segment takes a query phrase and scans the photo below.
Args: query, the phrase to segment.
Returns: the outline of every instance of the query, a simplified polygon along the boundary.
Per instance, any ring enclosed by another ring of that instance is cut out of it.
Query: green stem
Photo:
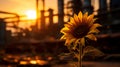
[[[82,47],[79,43],[79,54],[78,63],[78,67],[82,67]]]

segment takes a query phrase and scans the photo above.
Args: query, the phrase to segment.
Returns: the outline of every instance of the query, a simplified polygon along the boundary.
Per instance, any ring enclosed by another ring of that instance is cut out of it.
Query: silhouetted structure
[[[110,0],[110,10],[113,12],[111,12],[113,20],[114,19],[120,19],[120,0]]]
[[[92,14],[93,12],[93,6],[91,4],[91,0],[84,0],[83,5],[83,12],[89,12],[87,13]]]
[[[51,9],[48,9],[49,15],[49,26],[52,26],[53,24],[53,9],[49,8]]]
[[[106,24],[104,23],[108,22],[108,17],[107,19],[108,15],[107,4],[107,0],[99,0],[99,7],[98,14],[99,20],[101,24]],[[105,21],[102,21],[103,20]]]
[[[58,22],[59,28],[60,30],[63,26],[64,22],[64,0],[58,0]]]
[[[83,7],[81,0],[72,0],[73,2],[73,12],[77,14],[80,12],[78,11],[82,11],[82,7]]]
[[[77,14],[80,11],[85,12],[89,12],[89,14],[93,13],[94,12],[93,9],[94,9],[92,4],[91,6],[91,0],[68,0],[67,4],[67,8],[64,4],[64,0],[58,0],[58,14],[54,14],[54,10],[50,8],[51,9],[45,10],[45,4],[44,0],[42,0],[43,2],[43,8],[42,10],[38,10],[38,6],[37,7],[37,11],[41,12],[40,13],[40,18],[38,18],[40,25],[41,23],[40,27],[41,29],[36,31],[37,26],[32,26],[32,31],[26,30],[22,30],[22,33],[17,33],[19,37],[23,37],[30,38],[30,37],[38,40],[44,40],[45,38],[50,39],[47,37],[59,38],[61,34],[60,35],[60,30],[64,25],[65,21],[64,23],[64,18],[67,14],[68,19],[71,15],[72,17],[74,12],[75,13]],[[97,1],[99,2],[99,10],[97,12],[96,16],[94,16],[98,18],[97,22],[98,22],[103,25],[101,29],[101,33],[103,34],[104,32],[105,34],[108,33],[119,32],[120,26],[119,28],[120,24],[120,11],[119,6],[120,8],[119,1],[120,0],[110,0],[110,10],[108,10],[109,6],[108,5],[107,0],[101,0]],[[58,16],[58,23],[54,23],[53,17],[55,16]],[[18,15],[14,13],[12,14],[15,15],[17,17],[17,21],[16,22],[22,21],[20,20],[19,19],[19,15]],[[64,9],[69,10],[70,10],[70,14],[68,13],[64,13]],[[47,26],[46,18],[49,19],[48,24]],[[4,13],[10,14],[12,13],[6,12],[1,12]],[[48,11],[49,15],[47,16],[45,15]],[[24,36],[22,36],[23,33],[27,34]],[[16,28],[17,30],[17,25]],[[35,0],[37,1],[39,0]],[[38,1],[37,4],[38,5]],[[37,23],[36,25],[38,25]]]
[[[4,19],[0,19],[0,45],[4,45],[6,41],[6,21],[5,23]]]
[[[43,10],[41,10],[41,27],[40,25],[41,29],[41,30],[45,30],[45,13],[44,15],[45,11]]]

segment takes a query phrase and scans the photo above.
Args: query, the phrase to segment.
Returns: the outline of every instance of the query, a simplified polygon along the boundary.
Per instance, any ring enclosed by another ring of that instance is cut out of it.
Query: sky
[[[24,13],[28,10],[36,10],[36,0],[0,0],[0,11],[4,11],[8,12],[15,13],[21,16],[24,15],[26,14]],[[54,9],[54,14],[57,14],[58,10],[57,9],[58,4],[57,6],[57,0],[45,0],[45,10],[48,10],[50,8]],[[29,22],[25,22],[27,23],[21,23],[20,22],[19,27],[25,27],[25,28],[30,26],[32,24],[36,24],[32,22],[33,23]],[[42,7],[42,0],[39,0],[39,10],[40,10],[44,9]],[[5,17],[10,17],[6,14],[0,14],[0,18]],[[97,2],[99,0],[95,0],[96,3],[92,4],[96,6],[98,5]],[[65,4],[68,0],[64,0]],[[96,8],[95,10],[97,10]],[[56,20],[55,22],[57,22]]]
[[[36,0],[0,0],[0,11],[4,11],[12,13],[15,13],[21,16],[24,15],[25,15],[26,11],[29,10],[36,10]],[[54,13],[57,13],[57,0],[51,0],[53,1],[49,0],[45,0],[45,10],[48,10],[50,8],[54,9]],[[23,22],[19,23],[19,27],[25,28],[30,26],[31,24],[35,24],[35,22],[30,22],[22,23]],[[0,18],[8,17],[12,17],[14,15],[2,14],[0,12]],[[43,9],[42,4],[42,0],[39,0],[39,10],[42,10]]]
[[[20,15],[24,15],[27,9],[28,10],[35,10],[36,8],[36,0],[0,0],[0,11],[5,11],[19,14]],[[50,8],[54,9],[54,13],[57,13],[57,0],[45,0],[45,9],[48,10]],[[39,10],[43,9],[42,6],[42,0],[39,0]],[[96,9],[98,4],[97,1],[99,0],[91,0],[96,2],[97,3],[92,4],[96,6]],[[0,18],[1,17],[7,16],[4,14],[0,14]],[[64,0],[65,2],[69,0]]]
[[[22,15],[24,14],[26,10],[35,10],[36,8],[36,0],[0,0],[0,11],[5,11],[15,13]],[[51,0],[53,1],[49,0],[45,0],[45,7],[46,9],[51,8],[55,9],[55,13],[56,12],[57,6],[57,0]],[[42,8],[42,0],[39,0],[39,10],[43,9]]]

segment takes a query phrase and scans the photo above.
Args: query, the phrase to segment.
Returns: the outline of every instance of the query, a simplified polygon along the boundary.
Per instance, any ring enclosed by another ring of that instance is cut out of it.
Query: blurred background
[[[120,1],[118,0],[23,0],[25,1],[17,0],[0,0],[0,57],[0,61],[1,67],[3,66],[10,67],[24,67],[20,65],[30,64],[34,64],[39,65],[35,67],[40,67],[44,65],[47,67],[51,66],[51,64],[57,64],[55,60],[59,61],[60,62],[61,61],[58,55],[65,52],[68,52],[67,48],[64,45],[64,41],[59,40],[62,34],[61,35],[60,30],[64,25],[65,23],[69,22],[69,18],[73,16],[74,13],[78,14],[79,11],[82,11],[83,13],[88,12],[90,14],[94,13],[96,18],[98,18],[96,22],[101,24],[102,26],[103,27],[99,28],[101,32],[97,35],[98,41],[96,42],[92,42],[92,46],[93,46],[99,49],[106,55],[103,58],[102,56],[102,61],[112,61],[116,62],[114,67],[119,67],[120,65],[119,63],[120,59],[120,5]],[[96,60],[95,58],[89,59],[92,57],[86,59],[90,61],[92,60]],[[110,66],[111,63],[109,63],[105,64]],[[97,58],[97,60],[101,60],[101,59]],[[87,66],[84,67],[90,67],[89,65]],[[40,60],[45,60],[41,62]],[[53,63],[49,62],[53,61]],[[98,64],[100,66],[101,64],[102,66],[102,62],[100,65]],[[95,66],[93,67],[98,67],[98,66]]]

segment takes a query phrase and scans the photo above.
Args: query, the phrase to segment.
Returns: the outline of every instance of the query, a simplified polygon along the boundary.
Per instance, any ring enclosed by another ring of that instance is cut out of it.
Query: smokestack
[[[45,30],[45,17],[44,12],[46,11],[42,10],[41,11],[41,30]]]
[[[89,14],[93,13],[93,6],[91,4],[91,0],[84,0],[83,4],[84,2],[83,6],[84,10],[82,11],[86,12],[89,12]]]
[[[58,21],[59,29],[61,29],[63,27],[64,23],[64,0],[58,0]]]
[[[110,0],[110,9],[112,17],[112,18],[116,19],[120,19],[120,0]]]
[[[49,25],[52,26],[53,24],[53,9],[49,8],[51,9],[48,9],[49,15]]]
[[[80,13],[78,12],[82,10],[82,4],[81,0],[73,0],[73,12],[77,14]]]
[[[99,0],[99,14],[103,13],[101,12],[106,12],[107,10],[107,0]]]

